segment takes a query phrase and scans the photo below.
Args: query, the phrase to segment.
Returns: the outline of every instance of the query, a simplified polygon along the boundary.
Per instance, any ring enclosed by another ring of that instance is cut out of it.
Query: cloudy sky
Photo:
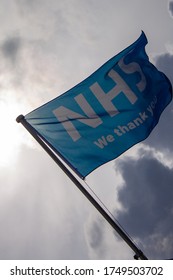
[[[113,231],[107,223],[39,146],[22,126],[15,122],[16,117],[21,113],[25,115],[37,107],[61,94],[88,76],[107,60],[136,40],[143,29],[148,39],[149,43],[146,48],[152,62],[173,81],[173,1],[162,0],[50,0],[0,0],[0,126],[1,130],[0,145],[0,259],[133,259],[133,252]],[[172,130],[173,114],[173,106],[171,103],[163,113],[159,123],[148,139],[132,148],[116,160],[103,166],[87,177],[87,183],[100,198],[109,210],[147,256],[150,259],[164,259],[173,258],[173,134]]]

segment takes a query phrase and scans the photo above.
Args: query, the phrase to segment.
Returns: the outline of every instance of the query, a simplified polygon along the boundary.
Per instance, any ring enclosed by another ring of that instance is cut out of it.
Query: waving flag
[[[145,51],[145,46],[147,43],[147,39],[143,31],[141,36],[131,45],[108,61],[90,76],[80,83],[60,96],[35,110],[25,116],[26,121],[31,125],[48,145],[72,168],[76,173],[82,177],[86,176],[95,169],[105,163],[116,158],[132,146],[148,137],[150,133],[157,123],[162,112],[172,99],[172,88],[168,78],[151,64]]]

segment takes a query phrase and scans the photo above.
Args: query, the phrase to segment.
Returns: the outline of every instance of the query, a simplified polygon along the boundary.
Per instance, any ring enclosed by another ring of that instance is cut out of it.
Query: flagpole
[[[23,115],[19,115],[16,119],[17,122],[22,124],[26,129],[35,139],[49,155],[64,172],[85,196],[99,212],[107,221],[113,228],[122,238],[129,246],[135,253],[134,259],[135,258],[136,259],[147,260],[148,259],[144,254],[132,241],[129,237],[120,227],[108,214],[94,198],[84,187],[70,171],[63,163],[48,146],[34,128],[28,123]]]

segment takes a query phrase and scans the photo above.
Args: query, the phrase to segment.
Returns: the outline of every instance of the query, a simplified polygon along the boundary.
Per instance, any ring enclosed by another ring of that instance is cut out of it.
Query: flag
[[[86,79],[68,91],[26,115],[25,119],[37,132],[40,137],[81,177],[85,177],[95,169],[109,161],[113,160],[134,145],[148,137],[150,133],[158,122],[162,112],[172,99],[172,89],[171,84],[167,77],[152,64],[151,64],[145,51],[145,47],[148,42],[143,31],[140,36],[135,42],[108,61]]]

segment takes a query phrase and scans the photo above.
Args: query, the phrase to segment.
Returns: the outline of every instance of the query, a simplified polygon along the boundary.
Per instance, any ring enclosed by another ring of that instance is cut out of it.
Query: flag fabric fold
[[[170,82],[166,76],[161,72],[150,62],[145,50],[147,39],[143,31],[141,36],[132,44],[121,52],[109,60],[91,75],[83,81],[68,91],[33,111],[25,116],[26,121],[31,125],[49,146],[81,177],[85,177],[98,167],[116,158],[134,145],[148,137],[151,132],[158,122],[161,114],[172,98],[172,87]]]

